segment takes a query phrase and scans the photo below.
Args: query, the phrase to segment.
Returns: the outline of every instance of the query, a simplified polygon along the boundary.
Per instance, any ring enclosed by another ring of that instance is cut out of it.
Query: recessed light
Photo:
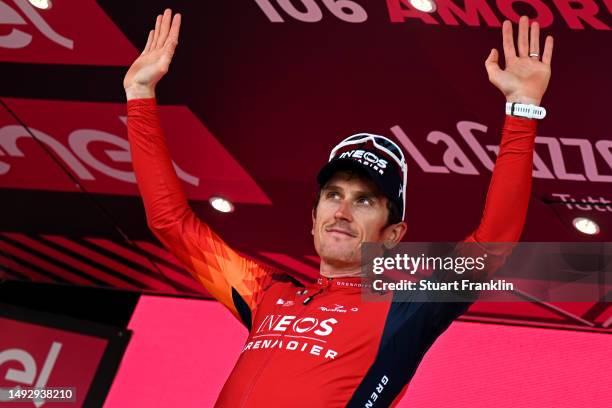
[[[228,200],[224,198],[218,196],[214,196],[209,199],[209,201],[212,207],[216,210],[220,212],[226,213],[233,212],[234,210],[234,205]]]
[[[40,9],[47,10],[51,8],[52,6],[51,0],[29,0],[30,4],[31,4],[35,7]]]
[[[432,13],[436,11],[437,7],[435,2],[432,0],[410,0],[410,4],[418,10],[424,12],[428,13]]]
[[[573,224],[576,229],[581,232],[588,235],[594,235],[599,233],[600,229],[596,222],[590,219],[583,217],[578,217],[573,220]]]

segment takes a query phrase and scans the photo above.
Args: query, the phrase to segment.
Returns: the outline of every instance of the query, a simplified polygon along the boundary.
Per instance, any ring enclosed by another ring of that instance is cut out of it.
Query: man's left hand
[[[553,48],[553,36],[546,36],[543,54],[540,54],[539,39],[539,26],[537,22],[532,23],[530,29],[528,17],[522,16],[519,21],[518,40],[518,55],[516,53],[511,22],[507,20],[503,22],[502,32],[505,61],[505,70],[498,67],[499,55],[497,49],[492,49],[485,62],[485,66],[490,80],[496,87],[502,91],[508,102],[517,102],[527,104],[539,105],[548,85],[551,74],[551,63]]]

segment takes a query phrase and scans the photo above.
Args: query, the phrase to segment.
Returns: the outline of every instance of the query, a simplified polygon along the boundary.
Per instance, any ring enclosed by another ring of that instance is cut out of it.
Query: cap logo
[[[340,154],[339,158],[351,158],[366,166],[370,167],[376,171],[381,175],[383,175],[388,163],[387,160],[381,159],[375,154],[369,151],[361,150],[350,150]]]

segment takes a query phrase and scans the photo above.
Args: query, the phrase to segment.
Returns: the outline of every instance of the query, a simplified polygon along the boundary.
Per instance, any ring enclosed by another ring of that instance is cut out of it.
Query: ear
[[[314,230],[316,218],[316,212],[314,208],[312,210],[312,223],[311,234],[314,235]]]
[[[396,224],[388,225],[390,226],[386,227],[383,235],[384,237],[384,245],[389,249],[393,248],[395,245],[401,241],[407,231],[407,223],[404,221]]]

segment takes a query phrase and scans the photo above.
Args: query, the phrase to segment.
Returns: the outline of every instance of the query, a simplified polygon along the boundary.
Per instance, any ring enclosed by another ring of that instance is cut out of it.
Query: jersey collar
[[[320,275],[317,281],[317,285],[321,287],[325,287],[343,289],[360,289],[364,288],[371,287],[371,283],[369,279],[365,277],[348,277],[328,278]]]

